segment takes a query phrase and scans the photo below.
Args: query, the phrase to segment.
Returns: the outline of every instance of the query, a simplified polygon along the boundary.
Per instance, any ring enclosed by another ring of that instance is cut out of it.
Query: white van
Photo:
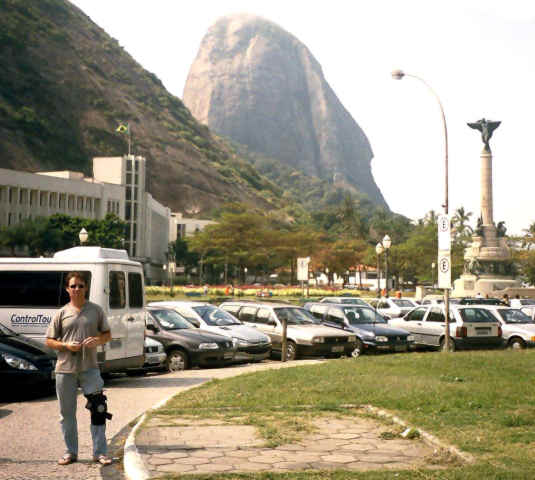
[[[112,340],[103,346],[99,346],[97,356],[101,370],[105,372],[125,371],[131,368],[142,368],[144,361],[144,347],[145,327],[144,308],[145,304],[143,271],[141,263],[129,260],[126,250],[120,250],[97,247],[76,247],[55,253],[54,258],[0,258],[0,323],[21,334],[31,337],[44,343],[47,328],[53,316],[59,308],[70,301],[65,288],[65,275],[71,271],[80,271],[86,274],[88,281],[88,299],[103,308],[111,327]]]

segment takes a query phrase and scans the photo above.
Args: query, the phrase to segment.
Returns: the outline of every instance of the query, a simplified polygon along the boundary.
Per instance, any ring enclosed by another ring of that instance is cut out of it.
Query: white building
[[[217,223],[217,222],[210,220],[188,219],[183,217],[183,213],[173,212],[170,217],[169,242],[173,242],[179,239],[183,239],[194,234],[199,231],[201,231],[208,225]]]
[[[87,178],[80,172],[66,171],[31,173],[4,169],[0,169],[0,226],[11,226],[26,218],[45,217],[60,213],[75,217],[102,219],[108,213],[114,213],[127,223],[125,247],[130,257],[143,263],[148,282],[159,281],[163,278],[162,266],[165,262],[170,236],[171,214],[170,209],[157,202],[145,189],[146,175],[146,162],[144,157],[129,155],[121,157],[98,157],[93,159],[93,177]]]

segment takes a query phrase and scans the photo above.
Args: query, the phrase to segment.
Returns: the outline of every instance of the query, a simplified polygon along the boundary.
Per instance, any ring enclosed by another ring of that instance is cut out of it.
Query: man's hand
[[[98,346],[101,342],[99,337],[86,337],[88,338],[84,339],[82,343],[83,347],[90,348],[94,348]]]

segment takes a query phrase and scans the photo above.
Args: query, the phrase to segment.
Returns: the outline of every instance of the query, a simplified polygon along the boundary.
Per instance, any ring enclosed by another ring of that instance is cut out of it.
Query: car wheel
[[[353,358],[357,358],[362,355],[364,351],[363,342],[359,339],[357,337],[356,342],[356,346],[354,350],[352,351],[351,355]]]
[[[446,339],[444,338],[442,338],[440,342],[440,345],[439,349],[441,352],[446,351]],[[456,346],[455,341],[451,338],[450,337],[449,350],[450,352],[454,352],[456,350]]]
[[[286,356],[286,360],[295,360],[297,357],[297,348],[295,343],[291,341],[287,341],[287,347],[286,352],[287,350]]]
[[[525,343],[522,339],[518,337],[513,337],[515,338],[510,339],[508,343],[508,348],[515,350],[525,349],[526,347]]]
[[[188,359],[186,353],[180,350],[174,350],[170,352],[169,351],[166,362],[167,371],[172,372],[186,370],[188,367]]]

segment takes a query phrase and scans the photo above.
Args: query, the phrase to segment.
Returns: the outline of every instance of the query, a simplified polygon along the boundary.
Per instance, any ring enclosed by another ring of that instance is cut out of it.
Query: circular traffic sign
[[[445,216],[441,216],[439,219],[438,226],[440,230],[440,231],[445,232],[449,229],[449,218]]]
[[[450,269],[450,261],[449,259],[444,257],[440,259],[439,264],[440,271],[443,273],[447,273]]]

